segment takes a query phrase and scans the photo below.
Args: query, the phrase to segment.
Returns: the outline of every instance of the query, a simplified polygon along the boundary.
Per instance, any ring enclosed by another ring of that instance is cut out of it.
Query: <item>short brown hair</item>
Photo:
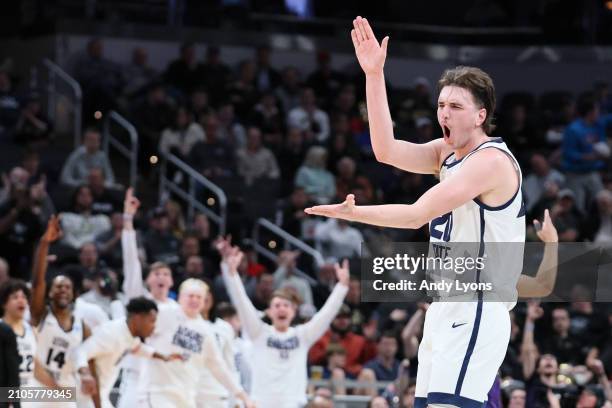
[[[493,114],[496,102],[494,84],[490,76],[479,68],[466,66],[457,66],[444,72],[438,82],[438,93],[444,86],[455,86],[463,88],[471,92],[477,105],[486,110],[486,118],[481,126],[487,135],[494,130],[493,121]]]
[[[293,291],[289,290],[286,288],[282,288],[274,291],[270,301],[275,298],[279,298],[290,301],[292,303],[296,306],[300,305],[301,304],[301,300]]]

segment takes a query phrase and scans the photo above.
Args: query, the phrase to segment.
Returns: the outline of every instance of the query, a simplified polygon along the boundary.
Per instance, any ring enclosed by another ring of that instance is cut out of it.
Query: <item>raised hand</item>
[[[530,321],[534,322],[542,317],[544,313],[543,309],[540,306],[539,302],[535,301],[529,301],[528,303],[526,319]]]
[[[361,67],[366,75],[375,74],[382,74],[387,52],[388,36],[385,37],[380,44],[376,38],[371,27],[366,19],[359,16],[352,22],[354,27],[351,31],[351,35],[356,54]]]
[[[556,229],[551,219],[548,208],[546,209],[544,215],[544,219],[541,224],[537,219],[533,221],[536,233],[540,240],[547,243],[554,242],[558,242],[558,234]]]
[[[229,268],[230,273],[233,275],[238,273],[238,268],[242,260],[244,253],[237,246],[233,246],[226,257],[224,257],[224,262],[226,262]]]
[[[355,208],[355,198],[353,194],[348,194],[344,202],[339,204],[323,205],[316,206],[308,208],[304,210],[307,214],[314,215],[319,215],[332,218],[336,218],[350,220],[354,214]]]
[[[350,279],[349,262],[347,259],[344,259],[341,266],[337,263],[336,262],[334,266],[336,274],[336,277],[339,283],[348,286],[349,284]]]
[[[50,243],[54,242],[57,240],[63,235],[61,230],[59,217],[56,215],[52,215],[48,222],[47,228],[42,238],[43,242]]]
[[[216,250],[218,251],[224,261],[226,257],[230,255],[232,249],[231,242],[231,235],[229,235],[225,238],[221,236],[220,236],[215,240],[213,244]]]
[[[140,202],[137,197],[133,196],[133,188],[131,187],[127,189],[124,202],[124,213],[129,215],[134,216],[140,206]]]

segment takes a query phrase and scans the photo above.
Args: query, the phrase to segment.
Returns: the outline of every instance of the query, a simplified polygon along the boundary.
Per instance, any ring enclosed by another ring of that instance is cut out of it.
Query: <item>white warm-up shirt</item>
[[[133,336],[129,329],[125,318],[120,318],[103,324],[79,347],[75,353],[75,365],[77,368],[88,367],[88,360],[94,360],[99,383],[100,393],[100,398],[103,408],[112,408],[113,406],[110,401],[109,396],[118,374],[121,360],[129,353],[137,351],[143,355],[151,357],[153,353],[152,349],[143,345],[138,337]]]
[[[295,408],[306,404],[307,374],[307,356],[309,348],[323,335],[338,312],[348,291],[348,285],[337,284],[322,308],[308,323],[289,328],[286,332],[279,332],[272,326],[263,322],[249,299],[238,275],[231,275],[226,264],[222,264],[222,272],[230,297],[238,312],[245,331],[252,342],[252,366],[253,374],[251,395],[256,405],[264,407]]]
[[[205,321],[199,316],[195,318],[188,318],[181,309],[167,305],[160,305],[156,325],[156,332],[148,338],[147,345],[153,347],[157,352],[167,355],[178,353],[183,355],[184,360],[166,362],[150,359],[146,360],[140,376],[139,393],[148,400],[155,400],[155,394],[166,394],[170,396],[176,401],[181,401],[180,407],[195,407],[200,375],[203,368],[208,368],[214,376],[232,395],[241,391],[241,387],[228,369],[214,338],[214,334]]]

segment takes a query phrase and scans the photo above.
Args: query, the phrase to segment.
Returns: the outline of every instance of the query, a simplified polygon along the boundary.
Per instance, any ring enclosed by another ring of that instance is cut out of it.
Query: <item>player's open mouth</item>
[[[450,136],[450,132],[451,134],[450,128],[448,126],[444,126],[442,127],[443,129],[444,137],[447,138],[451,137]]]

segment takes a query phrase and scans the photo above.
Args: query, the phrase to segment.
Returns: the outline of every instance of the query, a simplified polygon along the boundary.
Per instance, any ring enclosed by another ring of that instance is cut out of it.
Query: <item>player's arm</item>
[[[338,281],[332,292],[319,312],[315,314],[309,322],[300,327],[305,343],[309,346],[316,342],[325,332],[329,327],[332,321],[337,315],[348,292],[348,287],[350,278],[349,265],[348,260],[344,259],[341,267],[337,262],[335,265],[336,277]]]
[[[59,385],[55,381],[52,376],[45,368],[39,360],[38,358],[34,357],[34,378],[45,387],[55,389],[59,388]]]
[[[535,343],[534,337],[535,321],[543,316],[543,311],[538,302],[530,301],[528,304],[527,313],[523,333],[523,337],[520,354],[520,360],[523,366],[523,375],[525,379],[529,379],[534,374],[539,353],[537,346]]]
[[[353,28],[351,35],[356,55],[366,77],[366,96],[368,115],[368,119],[373,150],[378,161],[385,163],[410,172],[429,174],[436,174],[439,170],[441,152],[445,143],[440,139],[424,144],[417,144],[396,140],[393,133],[393,125],[387,98],[384,71],[384,66],[387,52],[388,36],[379,44],[367,20],[357,17],[353,22]]]
[[[112,348],[114,344],[111,338],[107,335],[104,326],[99,329],[94,337],[88,326],[83,323],[83,342],[74,351],[72,356],[73,362],[80,380],[81,388],[84,394],[91,396],[96,408],[101,407],[99,392],[99,382],[95,365],[95,358],[107,352]]]
[[[233,376],[223,358],[220,350],[214,340],[212,335],[205,336],[202,352],[205,359],[205,363],[207,367],[218,381],[233,395],[234,395],[242,401],[246,407],[252,407],[254,406],[243,389],[242,388],[236,378]]]
[[[139,201],[133,194],[133,188],[129,187],[126,192],[124,204],[123,222],[123,226],[121,238],[123,265],[124,276],[123,287],[123,291],[126,296],[126,300],[145,295],[145,288],[143,283],[142,268],[138,255],[138,251],[136,239],[136,232],[133,226],[133,219],[140,205]]]
[[[545,212],[544,219],[540,229],[538,231],[539,221],[535,220],[534,221],[538,237],[545,243],[543,257],[538,269],[536,276],[533,277],[525,275],[520,275],[517,285],[518,296],[524,298],[532,298],[545,297],[551,294],[555,284],[558,267],[558,235],[547,209]]]
[[[46,281],[45,276],[47,271],[48,263],[47,259],[48,255],[49,247],[52,243],[61,237],[61,231],[59,219],[55,214],[48,220],[47,228],[38,245],[34,261],[32,277],[32,296],[30,304],[31,322],[33,326],[37,326],[45,312]]]
[[[306,213],[310,214],[342,219],[380,226],[413,229],[417,229],[431,220],[437,217],[447,213],[484,193],[489,192],[505,182],[508,175],[506,171],[499,171],[508,159],[504,153],[495,149],[484,149],[472,155],[479,160],[470,159],[465,161],[461,168],[456,173],[437,184],[421,196],[415,203],[410,205],[398,204],[393,204],[370,206],[356,206],[353,194],[349,194],[344,202],[339,204],[317,206],[305,209]]]
[[[424,320],[426,311],[429,305],[428,303],[418,303],[419,307],[411,317],[401,333],[401,337],[403,345],[404,354],[405,358],[412,359],[418,354],[419,341],[417,336],[423,329]]]
[[[238,247],[232,247],[229,240],[221,239],[217,241],[217,248],[222,256],[221,269],[224,282],[232,303],[236,308],[245,330],[250,339],[255,339],[263,332],[264,324],[259,317],[257,311],[248,297],[240,276],[237,270],[238,266],[242,260],[243,254]]]

